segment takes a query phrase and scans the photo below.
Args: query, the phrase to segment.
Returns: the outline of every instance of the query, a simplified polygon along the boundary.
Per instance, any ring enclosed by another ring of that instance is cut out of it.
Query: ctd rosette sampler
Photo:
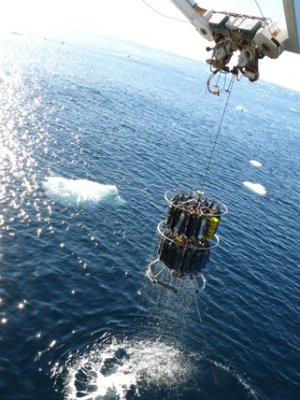
[[[228,210],[224,204],[214,197],[202,191],[196,190],[170,190],[166,192],[164,197],[168,204],[168,211],[166,219],[160,222],[157,227],[157,235],[158,241],[156,258],[149,262],[146,273],[151,282],[175,292],[179,289],[174,281],[178,278],[184,279],[189,278],[193,280],[196,285],[198,276],[202,278],[202,288],[205,288],[205,278],[202,272],[206,265],[209,259],[211,251],[219,244],[219,238],[217,234],[217,230],[222,216],[226,214]],[[166,267],[171,272],[170,277],[167,281],[164,279]]]

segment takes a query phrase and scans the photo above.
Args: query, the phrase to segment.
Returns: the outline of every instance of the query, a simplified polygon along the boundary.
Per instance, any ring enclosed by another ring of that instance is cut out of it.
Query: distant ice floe
[[[136,60],[139,60],[141,58],[137,56],[132,54],[127,54],[126,57],[129,58]]]
[[[242,105],[238,105],[235,109],[237,111],[242,112],[246,112],[247,111]]]
[[[258,183],[254,183],[249,181],[244,181],[243,184],[245,187],[259,195],[263,196],[267,194],[267,192],[266,188],[262,185]]]
[[[106,184],[102,184],[84,179],[73,180],[60,177],[48,177],[43,183],[43,187],[50,198],[65,205],[71,205],[75,206],[82,205],[96,205],[106,201],[115,202],[121,204],[125,202],[119,195],[118,188],[114,185]]]
[[[254,160],[250,160],[250,164],[256,168],[260,168],[262,167],[262,163],[258,162],[260,161]]]

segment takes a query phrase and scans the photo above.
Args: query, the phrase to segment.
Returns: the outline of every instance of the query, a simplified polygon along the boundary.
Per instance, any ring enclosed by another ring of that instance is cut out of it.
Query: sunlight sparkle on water
[[[49,345],[49,348],[53,348],[56,344],[56,340],[52,340]]]
[[[20,310],[24,309],[25,305],[22,301],[21,304],[20,302],[17,306],[19,310]]]
[[[37,123],[36,109],[41,106],[42,99],[35,96],[34,84],[29,85],[21,74],[12,68],[11,73],[5,75],[1,84],[0,113],[0,123],[2,128],[0,138],[0,177],[1,181],[0,196],[0,201],[4,206],[1,211],[0,224],[0,228],[4,233],[12,239],[19,232],[13,227],[20,222],[29,224],[31,220],[28,210],[32,210],[32,200],[32,194],[36,192],[37,184],[37,174],[36,172],[38,163],[33,154],[40,147],[44,147],[47,141],[47,133]],[[24,308],[24,304],[19,304],[18,309]],[[37,202],[33,206],[37,208]]]

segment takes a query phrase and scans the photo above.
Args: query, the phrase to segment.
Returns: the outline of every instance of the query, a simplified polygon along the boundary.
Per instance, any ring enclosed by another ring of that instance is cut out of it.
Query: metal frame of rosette
[[[175,279],[179,278],[183,279],[188,278],[192,279],[199,290],[197,279],[199,275],[202,281],[201,290],[205,287],[206,281],[203,271],[209,259],[210,253],[219,243],[219,238],[216,233],[221,217],[228,212],[227,207],[221,202],[213,196],[205,192],[193,189],[187,190],[172,189],[166,192],[164,197],[169,206],[168,212],[166,220],[160,222],[157,226],[158,246],[156,258],[148,263],[146,273],[151,282],[177,293],[177,289],[173,284],[162,279],[163,273],[167,266],[171,271],[171,277]]]

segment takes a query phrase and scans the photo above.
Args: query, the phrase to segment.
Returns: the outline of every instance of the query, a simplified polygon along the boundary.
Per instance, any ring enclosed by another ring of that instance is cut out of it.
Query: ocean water
[[[73,34],[63,40],[12,35],[1,38],[0,105],[0,400],[198,399],[239,399],[298,400],[300,393],[300,315],[300,250],[299,195],[300,167],[300,93],[261,81],[251,84],[244,80],[235,83],[204,188],[225,203],[229,210],[219,226],[220,245],[212,254],[205,271],[207,287],[198,295],[185,283],[177,295],[152,285],[145,276],[146,264],[155,253],[156,224],[165,217],[167,205],[162,195],[170,188],[200,188],[226,100],[226,92],[220,98],[204,92],[209,67],[196,61],[111,39]]]

